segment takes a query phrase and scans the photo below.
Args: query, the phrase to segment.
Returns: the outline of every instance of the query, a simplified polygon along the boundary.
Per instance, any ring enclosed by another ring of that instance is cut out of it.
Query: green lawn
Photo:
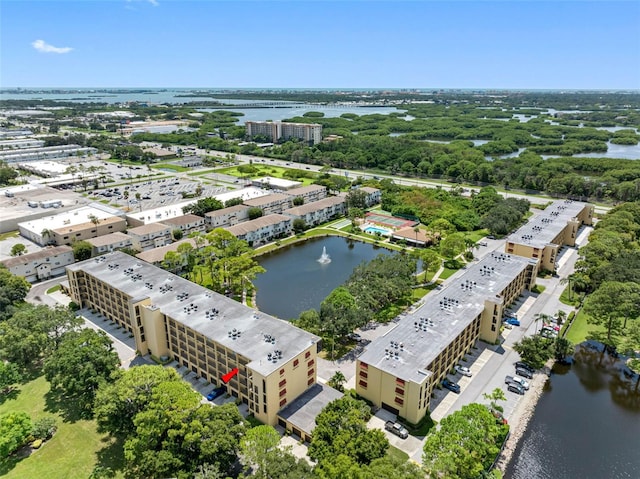
[[[580,294],[573,292],[571,292],[571,299],[569,299],[570,287],[568,284],[564,289],[559,299],[564,304],[571,306],[578,306],[579,302]]]
[[[284,173],[288,171],[305,171],[300,169],[258,164],[255,163],[252,165],[258,172],[249,176],[254,179],[266,176],[289,179],[289,180],[302,182],[304,186],[312,184],[317,174],[316,172],[306,172],[312,174],[313,178],[285,178]],[[242,178],[248,176],[244,173],[239,172],[236,166],[232,167],[224,168],[215,171],[218,173],[222,173]]]
[[[440,277],[438,278],[443,280],[448,278],[454,274],[457,270],[446,268],[444,268],[442,272],[439,276]]]
[[[15,230],[17,231],[13,231],[5,233],[0,234],[0,241],[2,241],[8,238],[17,237],[19,236],[19,231]]]
[[[567,333],[566,338],[576,345],[584,341],[585,341],[590,332],[604,329],[603,327],[591,324],[588,323],[588,315],[581,310],[580,310]]]
[[[44,416],[56,416],[58,430],[54,437],[28,457],[20,459],[13,457],[6,461],[0,463],[0,476],[5,476],[9,479],[30,478],[64,479],[69,478],[79,478],[86,479],[99,461],[115,470],[121,468],[122,460],[122,448],[107,436],[97,432],[95,421],[83,420],[64,421],[64,414],[56,405],[56,401],[49,392],[49,384],[42,375],[21,386],[15,397],[4,399],[0,404],[0,413],[12,411],[25,411],[34,420]],[[117,477],[123,477],[120,473]]]
[[[57,291],[61,289],[61,287],[60,285],[56,285],[50,288],[46,291],[46,294],[49,294]]]
[[[401,450],[391,445],[390,445],[387,451],[387,456],[391,458],[395,458],[402,462],[405,462],[409,460],[409,458],[408,454]]]
[[[189,171],[189,168],[184,167],[182,166],[169,163],[158,163],[151,166],[154,169],[167,170],[171,170],[175,172],[182,172]]]

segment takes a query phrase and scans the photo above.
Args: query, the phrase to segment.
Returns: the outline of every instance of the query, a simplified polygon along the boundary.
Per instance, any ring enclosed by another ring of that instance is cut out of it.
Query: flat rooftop
[[[279,412],[278,416],[289,422],[294,427],[307,434],[311,434],[316,425],[315,419],[329,403],[342,397],[342,393],[326,385],[316,383],[295,400]]]
[[[136,258],[120,252],[112,252],[89,260],[68,266],[69,271],[82,271],[123,292],[133,301],[140,301],[149,298],[153,308],[157,308],[164,314],[248,359],[248,367],[263,375],[271,374],[306,349],[319,342],[320,338],[296,327],[287,322],[258,311]],[[276,354],[273,360],[275,351],[280,351],[281,355]]]
[[[92,205],[88,205],[68,211],[37,219],[20,223],[17,225],[38,235],[45,229],[52,230],[56,230],[66,227],[71,228],[74,226],[86,223],[91,221],[90,217],[94,216],[100,220],[104,220],[115,217],[113,213]],[[57,211],[52,208],[50,210],[52,213]]]
[[[288,189],[297,187],[303,184],[298,181],[289,180],[281,178],[266,176],[268,177],[263,177],[257,178],[250,180],[254,183],[259,183],[265,185],[265,187],[274,188]]]
[[[444,288],[428,293],[423,304],[416,310],[402,317],[397,326],[381,337],[369,344],[359,360],[404,380],[420,383],[433,373],[426,368],[485,308],[485,300],[500,294],[532,261],[527,258],[497,252],[493,252],[478,262],[468,266],[463,275],[451,281]]]
[[[325,186],[312,184],[312,185],[303,186],[291,189],[285,192],[289,195],[295,196],[298,195],[303,195],[307,193],[319,192],[320,191],[326,191],[327,188]]]
[[[560,200],[554,202],[537,215],[533,217],[524,225],[508,237],[507,241],[516,244],[524,244],[539,248],[543,248],[551,243],[556,236],[566,227],[567,223],[578,216],[589,203],[567,200]]]

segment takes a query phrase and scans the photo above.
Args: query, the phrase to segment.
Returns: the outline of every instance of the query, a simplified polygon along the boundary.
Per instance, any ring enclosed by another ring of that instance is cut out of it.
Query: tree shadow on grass
[[[22,461],[26,456],[22,456],[17,453],[5,459],[0,460],[0,476],[4,476],[16,467],[18,463]]]
[[[124,469],[124,456],[123,449],[125,438],[112,438],[111,436],[107,436],[102,440],[103,446],[97,453],[97,457],[98,459],[93,470],[109,470],[114,472],[119,471]]]
[[[12,387],[12,388],[4,391],[0,391],[0,405],[4,404],[6,401],[15,399],[19,396],[20,392],[20,389],[16,387]]]
[[[84,410],[79,405],[79,403],[72,398],[66,397],[58,391],[50,390],[44,395],[45,403],[45,411],[59,414],[62,418],[64,422],[74,423],[82,419],[91,419],[91,414]]]

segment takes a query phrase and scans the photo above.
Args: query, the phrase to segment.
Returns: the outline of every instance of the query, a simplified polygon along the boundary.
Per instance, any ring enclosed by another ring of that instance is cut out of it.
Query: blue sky
[[[640,89],[640,1],[446,1],[258,1],[119,0],[101,1],[58,1],[2,0],[0,7],[0,87],[122,87],[405,88],[620,89]]]

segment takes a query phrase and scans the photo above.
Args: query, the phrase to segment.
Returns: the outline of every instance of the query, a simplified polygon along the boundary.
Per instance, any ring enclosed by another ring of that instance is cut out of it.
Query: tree
[[[520,341],[513,344],[513,349],[519,353],[522,360],[530,365],[535,369],[539,369],[543,367],[546,362],[551,358],[552,353],[552,349],[546,339],[536,334],[535,336],[525,337]]]
[[[42,230],[40,234],[42,238],[43,242],[45,246],[51,244],[52,240],[53,232],[46,228]]]
[[[0,393],[4,394],[11,390],[11,386],[17,383],[21,380],[21,375],[18,367],[14,364],[0,360]]]
[[[621,338],[627,318],[640,316],[640,284],[629,282],[625,283],[614,281],[605,281],[596,290],[587,297],[584,303],[584,310],[589,316],[589,322],[603,326],[604,331],[592,333],[592,337],[611,347],[616,347]]]
[[[507,399],[504,392],[501,388],[496,388],[490,393],[483,393],[483,398],[490,401],[490,405],[492,409],[502,412],[503,408],[499,405],[497,401],[506,401]]]
[[[179,228],[177,228],[172,230],[172,234],[173,238],[175,241],[179,241],[183,236],[183,231]]]
[[[57,430],[56,419],[50,416],[45,416],[35,421],[33,425],[32,435],[37,439],[46,440],[50,439],[54,435]]]
[[[298,234],[304,232],[307,227],[306,223],[305,223],[304,219],[300,218],[295,218],[293,221],[292,226],[295,233]]]
[[[360,479],[378,479],[382,478],[389,479],[425,479],[425,473],[418,464],[412,461],[404,461],[401,459],[390,456],[386,456],[373,461],[367,466],[360,467]]]
[[[304,204],[304,198],[299,196],[297,197],[295,197],[292,202],[293,204],[293,206],[300,206]]]
[[[316,418],[316,425],[308,452],[311,458],[322,463],[331,464],[337,456],[342,454],[357,464],[368,464],[372,461],[384,456],[389,446],[388,440],[380,429],[371,430],[366,427],[367,422],[371,416],[371,410],[365,402],[349,396],[345,396],[328,404]]]
[[[215,407],[201,403],[201,396],[192,390],[189,384],[183,381],[161,383],[153,388],[150,401],[143,410],[137,413],[134,418],[135,432],[126,439],[124,446],[124,452],[127,477],[171,477],[184,473],[193,474],[199,465],[204,463],[217,464],[221,470],[228,470],[235,461],[239,448],[239,440],[245,433],[244,422],[235,404],[231,403]]]
[[[250,221],[251,220],[256,219],[263,216],[264,213],[262,209],[258,207],[252,207],[247,210],[247,214]]]
[[[77,241],[73,242],[72,247],[74,257],[76,261],[82,261],[91,258],[92,250],[92,245],[86,241]]]
[[[153,392],[159,384],[182,381],[182,379],[174,369],[157,366],[143,365],[123,371],[119,371],[114,382],[102,384],[96,394],[94,413],[100,432],[106,432],[117,437],[125,437],[135,432],[134,418],[140,412],[146,410],[148,405],[151,401]]]
[[[223,203],[216,199],[211,197],[199,199],[196,203],[183,207],[183,213],[186,214],[191,213],[199,216],[204,217],[208,212],[220,209],[224,207]]]
[[[557,361],[565,361],[566,357],[572,354],[574,350],[574,346],[572,342],[567,339],[563,337],[558,336],[555,340],[553,346],[553,352],[555,357]]]
[[[4,414],[0,415],[0,459],[4,459],[25,444],[32,430],[32,425],[30,417],[25,412],[9,412]]]
[[[478,477],[480,473],[491,465],[499,450],[499,445],[506,434],[507,426],[498,425],[494,417],[484,405],[474,403],[463,406],[461,410],[456,411],[443,419],[438,430],[432,430],[426,439],[423,450],[423,463],[429,478],[466,479],[472,479]]]
[[[9,318],[1,324],[0,345],[1,356],[19,367],[26,367],[39,362],[57,348],[61,337],[65,333],[76,329],[82,324],[82,320],[66,308],[59,306],[53,309],[43,305],[36,306],[30,305],[24,305]]]
[[[536,334],[540,329],[541,327],[545,325],[550,323],[551,319],[552,319],[550,315],[543,313],[538,313],[534,316],[534,320],[536,324]],[[539,323],[542,323],[542,325],[539,329]]]
[[[112,342],[104,332],[87,328],[80,331],[71,331],[64,334],[58,347],[47,359],[44,364],[45,377],[51,384],[52,390],[58,390],[66,397],[74,400],[79,407],[86,415],[90,416],[92,412],[96,391],[102,383],[108,381],[113,372],[119,367],[119,358],[113,347]]]
[[[346,203],[348,208],[355,208],[363,210],[367,209],[367,194],[359,188],[355,188],[348,191],[346,198]]]
[[[13,245],[11,249],[10,254],[12,257],[19,256],[26,253],[27,249],[25,245],[21,243],[18,243]]]
[[[448,236],[441,240],[439,247],[440,247],[440,252],[443,257],[450,259],[454,258],[465,250],[465,246],[464,237],[461,233],[456,233]]]
[[[253,475],[259,478],[267,479],[270,475],[269,467],[269,456],[273,454],[278,448],[280,437],[276,430],[272,426],[266,425],[250,428],[240,442],[241,460],[246,469],[253,468]]]
[[[336,371],[332,377],[329,380],[327,384],[337,390],[341,392],[344,392],[344,384],[346,383],[346,379],[344,375],[341,371]]]
[[[15,310],[16,306],[23,302],[32,285],[25,278],[14,275],[4,266],[0,264],[0,321],[5,319],[11,316]]]

